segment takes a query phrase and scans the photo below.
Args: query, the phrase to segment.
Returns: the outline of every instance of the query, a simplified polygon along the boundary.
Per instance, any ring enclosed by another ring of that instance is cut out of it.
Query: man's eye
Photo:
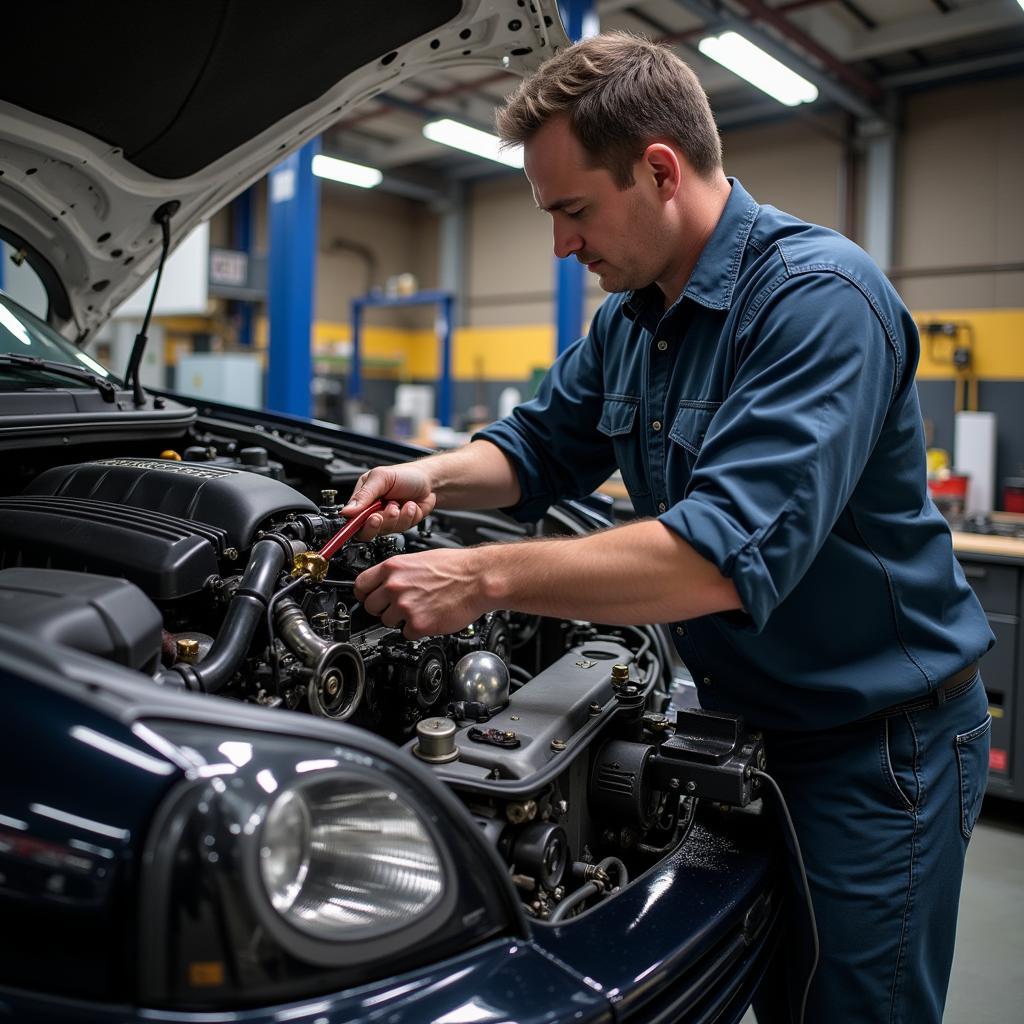
[[[574,210],[567,210],[566,213],[568,217],[575,219],[581,216],[585,209],[581,207],[581,208]]]

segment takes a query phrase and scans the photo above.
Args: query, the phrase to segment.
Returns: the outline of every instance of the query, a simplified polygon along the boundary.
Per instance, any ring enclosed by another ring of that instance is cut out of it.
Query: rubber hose
[[[210,650],[199,664],[184,666],[189,672],[177,671],[177,666],[165,670],[157,676],[159,682],[172,685],[183,678],[188,686],[194,689],[196,679],[201,690],[210,693],[218,693],[231,678],[250,647],[253,636],[286,562],[285,547],[268,537],[255,543],[241,582],[229,606],[222,625]]]

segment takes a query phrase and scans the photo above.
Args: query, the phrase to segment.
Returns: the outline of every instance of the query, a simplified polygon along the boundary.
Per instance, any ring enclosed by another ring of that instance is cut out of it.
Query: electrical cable
[[[591,896],[598,895],[602,892],[602,888],[596,881],[588,881],[573,893],[561,901],[549,917],[549,923],[557,923],[565,919],[572,910],[586,902]]]
[[[618,888],[623,888],[628,884],[629,880],[628,870],[622,860],[613,856],[608,856],[598,862],[598,867],[607,874],[608,867],[614,868],[618,876]]]
[[[803,1024],[811,985],[819,960],[820,950],[818,934],[812,899],[804,862],[795,828],[785,799],[780,788],[774,778],[762,770],[753,769],[753,776],[767,781],[772,788],[780,804],[793,846],[802,883],[811,930],[813,949],[813,956],[802,999],[798,1021]]]

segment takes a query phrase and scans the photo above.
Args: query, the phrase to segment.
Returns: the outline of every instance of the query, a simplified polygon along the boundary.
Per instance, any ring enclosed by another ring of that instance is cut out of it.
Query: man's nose
[[[570,225],[561,225],[555,224],[553,229],[554,243],[553,247],[555,256],[559,258],[564,258],[583,249],[583,241],[578,232]]]

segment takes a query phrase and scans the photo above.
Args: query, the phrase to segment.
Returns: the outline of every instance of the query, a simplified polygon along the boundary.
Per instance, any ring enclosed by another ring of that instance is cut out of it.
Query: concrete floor
[[[961,899],[954,961],[943,1024],[1001,1024],[1024,1019],[1024,804],[987,798],[969,847]],[[754,1024],[756,1017],[749,1010],[741,1024]]]

